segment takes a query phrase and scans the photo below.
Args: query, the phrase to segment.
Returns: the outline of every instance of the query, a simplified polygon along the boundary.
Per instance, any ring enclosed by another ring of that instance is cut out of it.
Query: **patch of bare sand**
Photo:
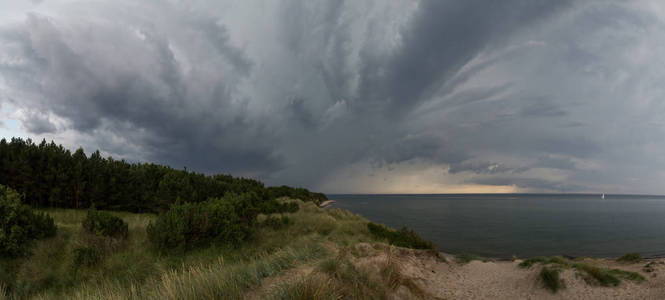
[[[519,261],[507,261],[489,262],[473,261],[464,265],[456,263],[451,256],[446,255],[448,263],[443,262],[432,252],[398,248],[386,252],[386,246],[371,246],[361,244],[357,248],[365,255],[356,262],[363,265],[384,263],[389,257],[399,263],[402,276],[414,283],[423,291],[425,299],[665,299],[665,262],[661,260],[651,264],[649,272],[644,266],[649,262],[629,264],[618,263],[611,260],[590,260],[584,261],[596,265],[638,272],[648,280],[639,284],[624,280],[616,287],[605,287],[589,285],[572,269],[564,270],[560,275],[567,287],[554,294],[543,288],[539,280],[540,266],[536,265],[529,269],[518,268]],[[417,298],[400,286],[391,299],[406,299]]]

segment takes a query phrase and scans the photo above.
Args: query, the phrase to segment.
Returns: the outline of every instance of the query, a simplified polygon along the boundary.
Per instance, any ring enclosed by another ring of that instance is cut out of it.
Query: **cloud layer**
[[[656,1],[609,2],[523,1],[317,1],[95,1],[50,0],[29,5],[9,2],[0,22],[0,103],[13,109],[12,118],[20,121],[26,136],[53,138],[73,147],[80,145],[132,160],[153,161],[205,172],[224,172],[260,178],[270,184],[290,184],[331,192],[388,192],[521,191],[665,193],[660,183],[664,178],[664,102],[662,49],[665,41],[665,6]]]

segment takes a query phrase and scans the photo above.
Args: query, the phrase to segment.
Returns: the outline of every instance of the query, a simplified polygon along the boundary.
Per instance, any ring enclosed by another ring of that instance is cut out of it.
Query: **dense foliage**
[[[293,199],[299,199],[306,202],[310,201],[319,204],[327,200],[327,197],[322,193],[317,193],[311,192],[306,189],[302,188],[293,188],[286,186],[281,186],[277,187],[268,187],[267,190],[268,193],[271,198],[287,197]]]
[[[155,164],[131,163],[109,157],[104,159],[98,150],[88,157],[81,148],[72,153],[60,145],[43,141],[38,145],[29,140],[14,138],[9,142],[4,139],[0,140],[0,183],[8,186],[25,195],[25,202],[34,207],[86,208],[94,204],[100,210],[121,210],[135,212],[159,212],[167,210],[172,203],[203,202],[210,198],[220,198],[229,192],[238,194],[253,193],[260,199],[264,201],[284,196],[317,203],[326,198],[323,194],[312,193],[305,189],[285,187],[265,188],[261,182],[251,179],[233,177],[229,175],[209,175],[181,170]]]
[[[86,232],[100,236],[103,236],[119,238],[125,238],[128,233],[128,225],[121,218],[114,216],[107,212],[98,211],[95,209],[90,209],[86,217],[82,223],[82,225]]]
[[[229,193],[221,198],[215,198],[199,203],[174,204],[167,212],[160,214],[156,221],[147,226],[148,238],[154,248],[160,252],[182,252],[213,243],[232,245],[238,245],[250,237],[254,227],[259,210],[257,206],[257,197],[252,193],[237,194]]]
[[[417,235],[415,232],[404,227],[400,230],[394,231],[382,225],[375,224],[370,222],[367,226],[371,234],[377,238],[388,240],[389,243],[396,246],[417,249],[434,249],[434,245],[430,242]]]
[[[20,195],[15,191],[0,184],[0,257],[15,257],[22,256],[28,253],[32,240],[39,239],[56,235],[56,227],[52,218],[46,215],[39,213],[34,213],[30,207],[21,203]]]
[[[288,217],[289,216],[283,215],[281,217],[271,216],[273,215],[269,216],[265,219],[265,220],[261,222],[261,226],[270,228],[274,230],[278,230],[288,226],[292,224],[292,220]]]

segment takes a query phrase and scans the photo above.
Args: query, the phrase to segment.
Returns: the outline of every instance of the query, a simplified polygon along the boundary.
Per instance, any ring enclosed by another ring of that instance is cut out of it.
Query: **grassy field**
[[[188,252],[183,255],[159,255],[149,248],[145,228],[157,216],[149,214],[111,212],[129,224],[129,234],[126,240],[100,239],[83,232],[81,224],[87,211],[65,209],[43,210],[54,218],[58,228],[57,236],[36,243],[32,250],[32,255],[26,258],[0,261],[0,288],[8,292],[9,298],[74,299],[235,299],[259,292],[258,298],[277,298],[306,299],[312,293],[323,293],[327,296],[350,296],[366,293],[381,296],[390,286],[383,278],[369,278],[366,273],[350,264],[348,256],[353,252],[352,246],[360,242],[375,242],[367,227],[368,220],[340,209],[320,209],[314,204],[296,200],[301,208],[298,212],[287,215],[291,223],[278,229],[268,226],[261,226],[248,244],[237,246],[213,246]],[[316,267],[315,275],[308,279],[282,282],[273,289],[261,288],[262,281],[301,266]],[[102,249],[100,259],[81,258],[82,249],[92,245]],[[343,288],[350,282],[364,282],[366,286],[359,289]],[[259,222],[268,216],[260,215]]]

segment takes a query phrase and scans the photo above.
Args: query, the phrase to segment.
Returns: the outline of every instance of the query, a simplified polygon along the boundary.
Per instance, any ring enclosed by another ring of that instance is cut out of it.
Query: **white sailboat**
[[[601,196],[601,199],[605,199],[605,195],[604,192]]]

